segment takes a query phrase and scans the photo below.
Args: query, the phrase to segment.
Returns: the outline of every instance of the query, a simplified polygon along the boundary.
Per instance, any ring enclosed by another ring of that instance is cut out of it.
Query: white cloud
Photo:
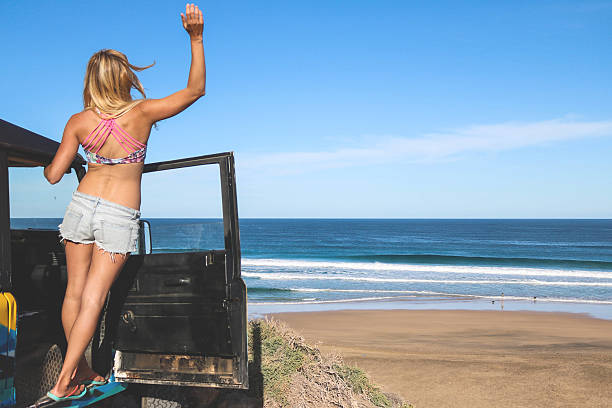
[[[427,162],[454,159],[463,154],[471,153],[504,151],[568,140],[612,135],[612,121],[579,121],[567,119],[555,119],[537,122],[508,122],[496,124],[478,125],[447,131],[427,134],[415,137],[375,136],[366,137],[357,146],[340,148],[335,150],[303,152],[286,152],[256,155],[245,153],[239,155],[238,165],[241,170],[269,169],[286,173],[294,173],[325,168],[344,167],[400,160],[408,162]]]

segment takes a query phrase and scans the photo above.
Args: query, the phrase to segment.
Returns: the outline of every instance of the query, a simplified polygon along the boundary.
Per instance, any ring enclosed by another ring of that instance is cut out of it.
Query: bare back
[[[129,207],[139,210],[141,202],[141,179],[143,167],[143,162],[138,163],[108,164],[89,163],[87,173],[78,186],[78,191],[105,199]],[[143,113],[142,106],[148,102],[144,100],[124,115],[116,119],[116,123],[132,137],[143,144],[147,144],[150,134],[152,123]],[[81,145],[103,118],[92,110],[86,110],[75,115],[76,125],[76,135]],[[125,156],[125,151],[115,139],[109,137],[99,151],[100,155],[110,158],[119,158]]]
[[[191,54],[191,63],[186,87],[160,99],[145,99],[117,118],[106,118],[93,110],[87,109],[72,116],[66,124],[60,145],[52,161],[44,170],[44,175],[51,184],[58,183],[71,165],[80,145],[85,149],[89,159],[88,170],[78,187],[78,191],[135,209],[140,211],[141,199],[141,180],[144,163],[145,150],[153,124],[176,115],[184,110],[205,94],[206,78],[206,70],[203,45],[203,15],[197,6],[188,3],[185,14],[181,13],[182,23],[190,38]],[[99,106],[92,103],[85,106]],[[131,142],[132,149],[126,149]],[[122,135],[114,134],[114,129]],[[144,91],[139,89],[144,98]],[[101,124],[105,119],[109,122]],[[115,137],[107,137],[110,133]],[[92,152],[91,146],[93,142],[94,148]],[[118,142],[123,138],[123,143]]]

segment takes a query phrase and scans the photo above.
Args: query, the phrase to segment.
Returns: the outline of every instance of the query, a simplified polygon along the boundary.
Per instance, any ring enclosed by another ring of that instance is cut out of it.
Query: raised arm
[[[205,62],[203,44],[203,16],[201,10],[193,4],[187,4],[185,14],[181,13],[181,17],[184,29],[189,33],[191,48],[191,64],[186,88],[160,99],[148,99],[140,104],[142,110],[145,116],[153,123],[173,116],[183,111],[198,99],[205,94],[206,74]]]

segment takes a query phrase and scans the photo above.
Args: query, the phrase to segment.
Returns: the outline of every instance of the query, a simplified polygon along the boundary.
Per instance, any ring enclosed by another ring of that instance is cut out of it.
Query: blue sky
[[[447,1],[425,2],[386,1],[238,2],[199,2],[205,16],[204,41],[208,75],[207,95],[182,114],[160,123],[149,141],[148,162],[232,150],[236,154],[239,210],[241,217],[556,218],[612,218],[612,104],[611,1]],[[107,1],[103,6],[88,2],[64,1],[19,2],[0,2],[0,34],[4,40],[0,78],[0,118],[59,141],[68,116],[82,109],[82,80],[87,59],[100,48],[115,48],[125,53],[135,65],[157,65],[139,75],[150,98],[162,97],[186,85],[189,61],[189,43],[178,16],[186,3],[174,1]],[[214,170],[205,170],[157,176],[143,181],[143,216],[217,216],[218,212]],[[77,183],[71,174],[56,186],[45,185],[41,169],[12,171],[12,216],[61,216]]]

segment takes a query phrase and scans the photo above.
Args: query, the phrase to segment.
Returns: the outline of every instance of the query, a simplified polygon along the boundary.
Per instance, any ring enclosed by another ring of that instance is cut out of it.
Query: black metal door
[[[103,326],[104,330],[100,351],[115,349],[114,374],[121,381],[144,383],[242,388],[248,388],[246,287],[240,275],[240,248],[233,153],[223,153],[144,165],[144,173],[201,165],[219,165],[220,174],[225,249],[182,253],[143,253],[130,256],[119,278],[113,287]]]

